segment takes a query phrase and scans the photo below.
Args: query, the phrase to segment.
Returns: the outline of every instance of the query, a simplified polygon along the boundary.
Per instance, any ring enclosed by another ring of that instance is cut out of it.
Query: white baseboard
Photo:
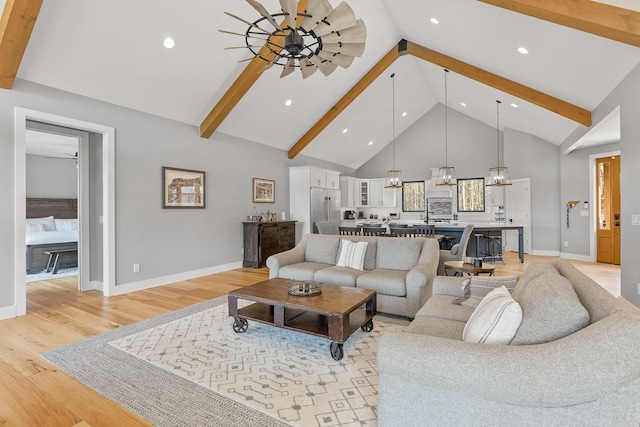
[[[0,308],[0,320],[3,320],[17,317],[17,310],[16,306],[7,306],[9,307],[4,307]]]
[[[116,284],[113,295],[119,295],[139,290],[147,289],[168,284],[203,276],[222,272],[242,267],[242,261],[232,263],[198,270],[197,270],[170,275],[136,282],[132,282],[124,284]]]
[[[594,262],[596,261],[590,256],[588,255],[582,255],[567,253],[562,252],[560,255],[561,258],[565,258],[579,261]]]
[[[88,289],[87,287],[86,291],[91,290],[95,290],[102,291],[103,289],[103,282],[101,281],[90,281],[88,284]]]
[[[541,256],[552,256],[556,257],[560,256],[560,252],[558,251],[552,251],[536,250],[532,250],[532,255]]]

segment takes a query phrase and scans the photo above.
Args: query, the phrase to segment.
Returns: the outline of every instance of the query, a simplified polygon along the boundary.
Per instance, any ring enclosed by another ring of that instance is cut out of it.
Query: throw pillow
[[[78,229],[78,223],[75,221],[64,221],[61,226],[60,231],[77,231]]]
[[[45,230],[45,225],[41,223],[27,223],[26,226],[26,231],[31,232],[44,232]]]
[[[499,344],[508,344],[511,342],[519,328],[523,317],[521,307],[511,296],[506,287],[502,286],[488,293],[482,300],[478,306],[474,311],[465,325],[463,332],[463,341],[474,343]]]
[[[340,267],[346,267],[358,270],[363,270],[363,266],[364,262],[367,245],[367,242],[354,242],[342,239],[341,242],[340,252],[338,257],[337,266]]]
[[[581,303],[570,281],[564,277],[556,274],[543,273],[529,283],[522,291],[517,299],[522,308],[523,314],[522,324],[511,344],[517,345],[538,344],[553,341],[571,334],[587,326],[590,322],[590,315]]]

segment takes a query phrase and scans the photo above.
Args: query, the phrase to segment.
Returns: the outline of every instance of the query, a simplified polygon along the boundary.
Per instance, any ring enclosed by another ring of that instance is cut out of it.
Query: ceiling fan
[[[253,55],[267,62],[261,73],[276,64],[283,67],[281,78],[291,74],[296,68],[300,69],[303,79],[307,78],[319,69],[327,77],[339,66],[346,69],[353,63],[355,57],[361,57],[365,49],[366,27],[362,19],[357,19],[352,9],[346,2],[342,2],[334,9],[328,0],[309,0],[306,10],[302,13],[298,13],[298,0],[279,0],[282,12],[270,14],[262,4],[255,0],[246,0],[262,17],[251,22],[228,12],[226,14],[248,25],[244,34],[222,30],[218,30],[224,33],[245,37],[245,46],[231,47],[225,49],[249,49]],[[284,16],[285,21],[281,26],[274,18]],[[268,24],[267,29],[263,28]]]
[[[73,159],[77,161],[78,159],[78,152],[73,153],[75,154],[68,153],[64,153],[64,154],[69,157],[67,158]]]

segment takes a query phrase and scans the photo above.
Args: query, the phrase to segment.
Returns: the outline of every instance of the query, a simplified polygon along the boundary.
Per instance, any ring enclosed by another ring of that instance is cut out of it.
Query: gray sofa
[[[433,296],[418,313],[406,332],[384,335],[379,345],[378,360],[380,375],[379,402],[379,426],[486,426],[490,425],[531,426],[640,426],[640,312],[613,296],[563,258],[550,262],[533,262],[518,280],[512,295],[522,308],[522,322],[510,345],[476,344],[462,341],[463,328],[475,308],[452,304],[453,299],[461,296],[461,278],[438,276],[434,282]],[[580,304],[585,310],[585,325],[573,324]],[[565,328],[561,334],[558,338],[558,328]]]
[[[432,293],[432,284],[437,272],[439,253],[438,240],[427,238],[373,237],[306,234],[294,249],[270,256],[265,263],[270,270],[270,278],[278,277],[302,280],[316,280],[324,283],[345,286],[354,286],[377,291],[377,311],[413,318]],[[367,242],[363,270],[336,266],[342,239],[358,242]]]

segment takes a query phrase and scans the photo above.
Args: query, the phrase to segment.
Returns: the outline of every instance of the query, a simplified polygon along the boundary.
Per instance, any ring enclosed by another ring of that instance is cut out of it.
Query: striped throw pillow
[[[474,343],[497,344],[509,344],[513,339],[522,321],[523,315],[521,307],[511,296],[506,287],[502,286],[488,293],[476,308],[465,325],[463,332],[463,341]]]
[[[363,267],[366,250],[368,243],[366,242],[354,242],[343,239],[341,241],[340,252],[336,266],[341,267],[346,267],[358,270],[363,270]]]

